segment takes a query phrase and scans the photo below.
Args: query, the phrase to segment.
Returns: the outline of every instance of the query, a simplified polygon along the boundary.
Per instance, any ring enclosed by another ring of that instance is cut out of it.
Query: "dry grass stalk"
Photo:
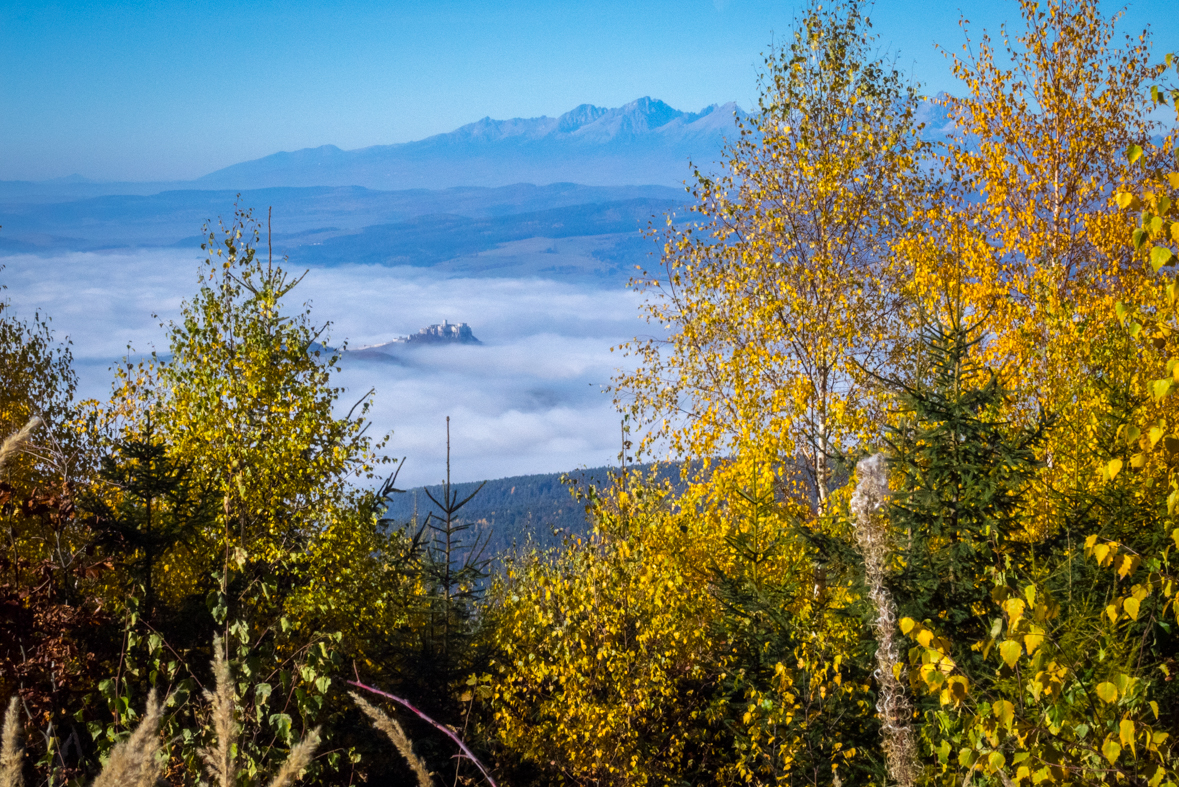
[[[5,439],[0,448],[0,469],[5,464],[9,457],[17,453],[30,438],[32,431],[43,423],[41,418],[34,416],[29,419],[25,426]]]
[[[425,763],[413,750],[412,744],[398,722],[368,702],[355,692],[349,692],[350,696],[370,718],[376,728],[386,734],[407,761],[414,772],[418,781],[419,787],[432,787],[433,782]]]
[[[304,769],[310,764],[320,740],[319,727],[307,734],[290,752],[286,760],[271,781],[268,787],[289,787],[297,780]]]
[[[237,701],[223,641],[219,636],[214,638],[214,662],[215,692],[204,691],[204,695],[211,705],[211,720],[216,739],[216,746],[201,749],[199,753],[211,777],[219,787],[234,787],[237,775],[234,748],[241,730],[236,719]],[[289,787],[300,778],[300,774],[308,767],[320,742],[319,728],[307,734],[290,752],[287,758],[270,782],[268,787]]]
[[[4,720],[2,738],[0,745],[0,787],[23,787],[23,754],[20,743],[21,725],[19,715],[19,697],[13,696],[10,701]]]
[[[130,737],[116,746],[112,752],[109,760],[91,787],[154,787],[164,771],[164,763],[161,758],[158,738],[162,712],[162,706],[158,699],[157,692],[153,689],[149,696],[144,716]]]
[[[886,565],[889,552],[888,535],[882,511],[889,495],[888,470],[884,454],[875,454],[860,461],[856,468],[858,483],[850,502],[856,541],[864,560],[869,599],[876,609],[874,627],[878,645],[876,653],[876,676],[880,691],[877,710],[882,722],[882,741],[890,777],[902,787],[913,787],[917,776],[916,758],[917,752],[912,724],[912,707],[905,689],[898,676],[902,664],[899,645],[896,639],[897,615],[895,603],[885,584]]]
[[[204,695],[211,705],[213,729],[216,737],[216,747],[202,748],[199,753],[212,779],[221,787],[234,787],[236,771],[233,751],[239,732],[235,714],[236,708],[236,697],[225,652],[224,641],[219,637],[214,637],[214,662],[215,692],[204,691]]]

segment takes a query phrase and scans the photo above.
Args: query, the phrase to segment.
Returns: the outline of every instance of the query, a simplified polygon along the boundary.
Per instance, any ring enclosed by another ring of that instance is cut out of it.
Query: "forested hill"
[[[461,501],[484,483],[483,487],[460,512],[462,521],[475,523],[488,538],[488,554],[531,543],[543,548],[559,545],[566,535],[583,535],[590,530],[584,504],[575,499],[572,492],[574,487],[603,486],[608,485],[618,471],[618,467],[597,467],[570,472],[517,476],[486,481],[454,484],[452,490]],[[428,513],[437,509],[425,492],[426,487],[436,499],[442,500],[441,484],[415,488],[394,496],[386,512],[386,517],[397,523],[423,522]],[[678,465],[667,465],[657,471],[660,478],[678,479]],[[643,465],[641,469],[650,470],[650,465]]]

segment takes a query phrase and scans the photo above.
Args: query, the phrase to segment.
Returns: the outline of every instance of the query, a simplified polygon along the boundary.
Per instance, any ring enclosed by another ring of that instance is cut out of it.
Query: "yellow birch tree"
[[[617,399],[654,427],[649,440],[668,439],[674,454],[690,457],[749,454],[783,467],[797,463],[820,509],[826,504],[834,455],[871,422],[875,408],[869,371],[890,363],[904,307],[889,279],[889,247],[907,224],[911,206],[922,190],[917,91],[892,64],[874,56],[869,22],[861,5],[855,1],[806,7],[788,46],[773,50],[766,59],[757,113],[738,123],[739,135],[726,147],[720,176],[709,177],[698,171],[691,217],[668,217],[661,273],[644,273],[635,284],[646,297],[646,319],[660,335],[628,344],[625,351],[639,360],[638,370],[617,379]]]
[[[925,232],[912,234],[897,247],[901,257],[913,265],[912,281],[926,309],[945,317],[960,311],[984,323],[991,335],[977,347],[983,363],[999,371],[1013,394],[1012,405],[1029,418],[1042,408],[1059,416],[1045,447],[1047,485],[1075,486],[1086,478],[1094,433],[1090,417],[1105,395],[1101,386],[1119,350],[1110,343],[1105,319],[1118,298],[1132,298],[1150,279],[1133,259],[1128,218],[1119,214],[1110,199],[1119,186],[1137,181],[1123,153],[1130,144],[1151,147],[1152,124],[1149,85],[1160,71],[1151,61],[1149,30],[1126,36],[1118,32],[1121,14],[1102,15],[1096,0],[1021,1],[1019,24],[993,38],[988,33],[968,38],[961,54],[946,53],[965,89],[963,97],[941,97],[954,129],[939,158],[946,175],[944,192],[929,204]],[[1041,525],[1051,517],[1043,510]]]

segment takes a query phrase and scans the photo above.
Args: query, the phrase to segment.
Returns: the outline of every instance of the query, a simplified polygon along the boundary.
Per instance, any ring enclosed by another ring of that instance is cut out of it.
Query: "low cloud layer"
[[[357,347],[382,343],[443,320],[469,323],[483,345],[409,348],[386,360],[346,357],[340,381],[353,399],[374,387],[371,434],[394,433],[387,453],[408,459],[400,481],[412,485],[438,482],[445,475],[445,416],[451,415],[452,472],[456,481],[565,470],[611,463],[618,452],[618,417],[604,388],[623,359],[609,349],[643,331],[636,294],[620,290],[596,290],[544,279],[441,278],[429,270],[370,266],[313,268],[292,295],[311,304],[315,321],[331,321],[330,343]],[[166,351],[166,335],[160,323],[178,317],[181,301],[196,292],[199,256],[174,250],[146,250],[129,253],[74,253],[55,257],[15,256],[0,258],[0,280],[15,312],[30,319],[36,311],[50,316],[58,336],[72,339],[84,396],[104,398],[109,394],[110,368],[132,346],[137,352]]]

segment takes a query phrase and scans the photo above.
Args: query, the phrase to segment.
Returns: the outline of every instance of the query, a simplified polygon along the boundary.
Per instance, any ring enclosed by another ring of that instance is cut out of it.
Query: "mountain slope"
[[[615,467],[580,468],[569,472],[510,477],[478,482],[455,483],[451,489],[462,499],[480,490],[460,512],[460,521],[474,525],[481,538],[487,541],[486,555],[490,556],[517,547],[535,546],[540,548],[557,547],[565,537],[584,537],[593,529],[584,502],[575,499],[571,492],[573,486],[608,488],[619,469]],[[421,528],[428,514],[438,515],[437,509],[426,495],[426,488],[438,499],[441,495],[441,487],[433,485],[411,489],[391,499],[384,515],[391,525]],[[637,468],[679,489],[679,465],[674,463],[660,466],[642,465]],[[466,534],[465,540],[470,541],[474,532]]]

